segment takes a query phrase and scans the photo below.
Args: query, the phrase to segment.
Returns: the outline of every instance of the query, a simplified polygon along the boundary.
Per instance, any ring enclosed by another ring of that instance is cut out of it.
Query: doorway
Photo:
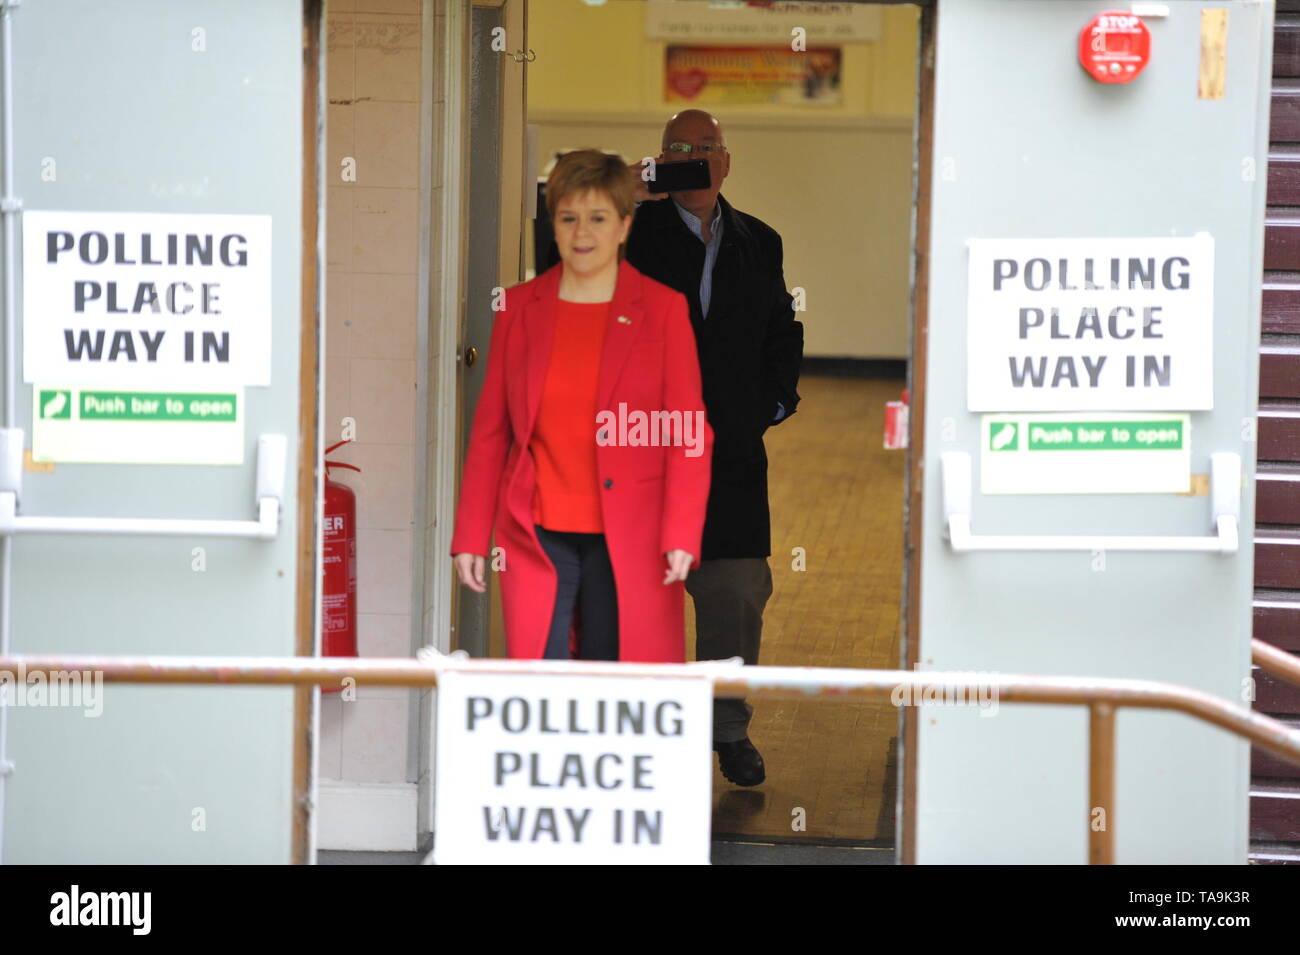
[[[490,286],[505,287],[534,274],[526,196],[502,204],[500,190],[508,185],[492,158],[512,148],[524,164],[523,190],[559,151],[590,146],[618,151],[630,160],[657,153],[663,122],[676,110],[697,104],[723,121],[734,167],[724,193],[734,206],[767,222],[785,238],[785,285],[806,292],[801,414],[767,433],[774,589],[765,614],[761,664],[889,668],[911,667],[906,562],[916,558],[906,539],[921,489],[909,474],[919,449],[885,451],[881,444],[885,403],[911,391],[913,421],[920,421],[922,390],[913,370],[923,353],[923,275],[914,249],[923,248],[925,198],[916,191],[929,169],[925,58],[933,6],[870,4],[877,27],[871,38],[838,44],[832,105],[786,102],[783,107],[683,99],[690,84],[672,87],[675,48],[693,45],[653,37],[648,4],[590,4],[573,2],[529,5],[520,34],[505,30],[507,54],[489,76],[473,75],[469,193],[468,270],[461,356],[474,348],[476,365],[462,361],[464,434],[484,364],[490,313],[472,306]],[[903,849],[898,822],[910,711],[879,704],[757,702],[751,736],[767,761],[768,781],[752,790],[733,786],[714,772],[714,838]],[[499,611],[462,591],[453,647],[499,653]],[[523,242],[523,273],[501,255],[493,284],[490,248],[510,233]],[[479,41],[518,0],[474,7],[475,44]],[[614,79],[598,84],[571,66],[583,56]],[[510,125],[504,111],[521,101],[527,111]],[[688,655],[693,654],[693,613],[688,599]],[[744,96],[744,77],[731,77],[734,95]],[[489,120],[492,103],[501,115],[500,123]],[[537,151],[525,158],[533,133]],[[501,98],[508,81],[517,91]]]

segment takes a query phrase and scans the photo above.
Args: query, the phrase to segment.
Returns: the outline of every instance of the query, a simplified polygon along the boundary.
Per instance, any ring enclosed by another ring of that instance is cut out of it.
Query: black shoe
[[[733,742],[714,742],[714,750],[719,754],[719,766],[722,773],[727,780],[739,786],[756,786],[765,780],[765,768],[763,758],[748,738]]]

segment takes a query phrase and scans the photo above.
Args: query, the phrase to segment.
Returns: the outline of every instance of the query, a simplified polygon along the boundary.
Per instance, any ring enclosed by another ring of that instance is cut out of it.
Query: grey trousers
[[[579,660],[615,661],[619,660],[619,640],[617,599],[614,576],[604,534],[555,531],[534,524],[540,544],[557,570],[557,593],[544,658],[567,660],[572,659],[569,644],[575,605],[581,608],[582,620]]]
[[[767,558],[730,558],[705,560],[686,577],[685,586],[694,603],[696,622],[696,656],[698,660],[723,659],[740,655],[748,665],[758,664],[764,607],[773,590],[771,570]],[[753,709],[742,699],[714,699],[714,742],[735,742],[746,738]]]

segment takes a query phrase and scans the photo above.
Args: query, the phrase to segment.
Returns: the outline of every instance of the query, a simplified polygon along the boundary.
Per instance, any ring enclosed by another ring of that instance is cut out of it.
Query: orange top
[[[578,303],[557,299],[555,333],[535,427],[529,446],[536,460],[537,490],[533,506],[533,521],[549,530],[603,534],[604,529],[599,492],[596,451],[596,421],[600,362],[610,303]]]

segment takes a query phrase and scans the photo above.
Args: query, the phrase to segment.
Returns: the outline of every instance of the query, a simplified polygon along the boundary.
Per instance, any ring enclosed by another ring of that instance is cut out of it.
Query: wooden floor
[[[903,541],[902,507],[905,451],[882,451],[884,402],[899,398],[902,381],[812,377],[800,379],[801,404],[795,418],[767,432],[774,591],[765,613],[760,664],[882,668],[898,668]],[[757,702],[750,735],[766,761],[767,782],[747,790],[727,782],[714,767],[714,836],[751,836],[771,840],[893,844],[898,710],[889,703]],[[806,571],[792,570],[794,548],[806,552]],[[688,598],[688,645],[693,645],[694,621]]]

